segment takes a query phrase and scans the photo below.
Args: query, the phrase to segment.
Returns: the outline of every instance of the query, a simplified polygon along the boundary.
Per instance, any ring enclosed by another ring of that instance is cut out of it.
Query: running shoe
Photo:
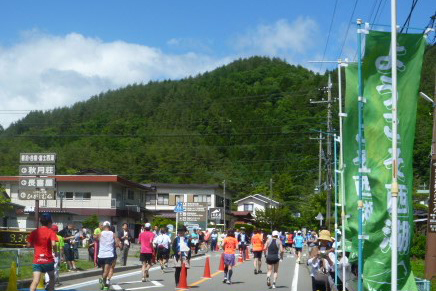
[[[224,284],[227,283],[227,278],[224,278],[223,281]]]
[[[103,282],[103,278],[99,278],[99,279],[100,290],[103,290],[104,286]]]
[[[258,274],[262,274],[262,271],[260,270],[258,270]]]
[[[258,273],[258,272],[255,268],[254,273],[256,276]]]
[[[107,286],[106,286],[102,289],[104,290],[108,290],[111,289]]]
[[[270,287],[271,285],[271,281],[270,277],[267,277],[267,286]]]
[[[232,284],[231,280],[227,280],[227,284],[230,285]]]
[[[273,283],[272,286],[273,289],[277,288],[276,287],[275,283]]]
[[[142,282],[147,282],[147,280],[144,276],[142,279]]]

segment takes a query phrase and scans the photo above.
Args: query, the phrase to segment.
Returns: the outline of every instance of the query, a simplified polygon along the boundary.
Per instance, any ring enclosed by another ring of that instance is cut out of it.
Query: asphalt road
[[[255,291],[268,290],[266,283],[266,265],[263,261],[262,268],[263,274],[254,275],[253,271],[254,269],[252,260],[237,264],[234,270],[232,281],[232,285],[222,284],[223,272],[218,271],[220,256],[221,253],[209,253],[211,264],[211,279],[202,278],[204,271],[205,261],[205,256],[194,258],[191,262],[191,267],[188,271],[188,283],[190,290],[201,291],[227,290],[236,291]],[[127,291],[156,290],[175,290],[174,273],[174,269],[170,268],[163,273],[157,265],[151,269],[150,276],[151,282],[141,283],[141,273],[140,269],[121,273],[116,273],[112,279],[111,284],[111,290]],[[307,267],[303,264],[297,264],[293,255],[286,254],[284,260],[280,263],[279,276],[276,284],[278,290],[302,291],[311,290],[311,281]],[[99,290],[98,280],[99,276],[93,276],[69,281],[55,290],[76,291],[95,291]]]

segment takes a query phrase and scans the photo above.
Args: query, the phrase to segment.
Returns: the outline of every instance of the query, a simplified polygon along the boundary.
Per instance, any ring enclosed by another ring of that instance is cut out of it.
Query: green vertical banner
[[[358,213],[357,209],[358,193],[358,183],[356,187],[356,177],[358,178],[359,161],[358,160],[358,94],[358,75],[357,64],[352,63],[348,65],[345,69],[346,88],[345,97],[345,113],[348,115],[344,118],[343,131],[343,137],[344,171],[345,201],[339,201],[345,204],[345,213],[347,216],[345,228],[346,232],[346,244],[347,250],[357,253],[358,233]],[[342,198],[342,194],[338,196]]]
[[[366,220],[364,231],[367,236],[364,245],[364,264],[363,277],[365,290],[391,290],[391,193],[392,171],[392,109],[392,88],[390,46],[391,36],[389,32],[370,31],[366,38],[365,55],[363,61],[364,96],[366,100],[364,107],[364,128],[366,159],[366,164],[369,170],[366,174],[369,180],[370,193],[372,200],[364,201],[364,216]],[[398,209],[398,283],[398,290],[410,291],[417,290],[410,264],[410,252],[413,230],[413,209],[412,204],[413,182],[413,150],[416,120],[417,103],[423,57],[426,41],[422,34],[399,34],[397,47],[398,59],[397,67],[398,71],[398,178],[399,186]]]

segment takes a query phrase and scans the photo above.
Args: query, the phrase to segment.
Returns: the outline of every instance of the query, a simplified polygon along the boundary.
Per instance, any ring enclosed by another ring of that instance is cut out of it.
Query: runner
[[[293,248],[294,240],[293,241],[294,235],[292,231],[290,232],[289,233],[287,238],[288,240],[287,246],[290,250],[290,253],[293,254],[294,254]]]
[[[27,240],[27,247],[34,247],[33,274],[33,280],[30,286],[30,291],[35,291],[41,279],[42,273],[47,273],[49,277],[49,284],[47,290],[52,291],[54,290],[55,281],[54,272],[54,267],[55,261],[53,255],[53,249],[56,258],[58,256],[56,247],[57,237],[55,232],[51,228],[52,221],[50,213],[43,213],[40,219],[41,227],[31,232]]]
[[[178,236],[174,239],[172,247],[174,253],[175,275],[175,279],[176,287],[178,286],[182,267],[182,264],[185,264],[186,267],[189,268],[189,261],[191,254],[191,245],[190,241],[185,237],[187,229],[183,226],[178,228],[177,232]]]
[[[140,260],[142,263],[142,272],[143,276],[142,278],[142,282],[147,282],[149,277],[149,270],[152,264],[153,250],[153,242],[155,235],[151,230],[151,224],[146,222],[145,227],[145,231],[140,234],[139,237],[139,241],[141,245],[141,249]]]
[[[63,237],[57,234],[59,230],[57,225],[52,225],[52,229],[57,235],[58,242],[56,242],[56,247],[54,252],[53,250],[54,264],[54,275],[55,285],[60,285],[59,279],[59,275],[60,265],[62,260],[62,256],[64,247],[64,242]],[[47,290],[50,280],[48,273],[46,273],[45,276],[45,284]]]
[[[258,274],[262,273],[261,269],[262,257],[262,253],[264,248],[263,237],[263,236],[260,230],[256,230],[254,235],[253,236],[251,241],[253,253],[254,261],[254,274]]]
[[[272,238],[267,241],[265,245],[264,250],[266,258],[266,261],[268,265],[267,278],[267,286],[271,288],[276,288],[276,282],[278,274],[279,263],[281,259],[281,255],[285,252],[284,251],[283,245],[279,238],[279,231],[272,231]],[[273,282],[271,287],[271,273],[273,273]]]
[[[117,236],[111,229],[110,222],[106,221],[103,224],[103,230],[98,236],[99,244],[98,259],[98,263],[102,268],[102,277],[99,281],[101,290],[109,290],[109,282],[107,281],[113,262],[115,259],[115,246],[120,246],[119,240]]]
[[[110,281],[113,276],[114,273],[117,260],[117,253],[116,248],[117,246],[114,240],[114,247],[113,245],[114,253],[114,259],[110,267],[110,269],[107,278],[107,285],[111,286],[110,285]],[[114,234],[116,233],[115,228],[114,226],[111,226],[111,230]],[[118,238],[120,242],[120,249],[121,249],[123,245],[121,240],[118,236]]]
[[[167,234],[165,228],[161,229],[161,233],[159,235],[156,239],[157,251],[157,259],[160,263],[161,268],[162,272],[164,272],[164,268],[168,267],[168,263],[170,252],[170,248],[171,242],[170,238]]]
[[[238,241],[235,237],[235,234],[233,230],[228,230],[227,235],[223,242],[224,252],[224,263],[225,267],[224,272],[224,278],[223,283],[231,284],[231,279],[233,274],[233,270],[232,269],[235,264],[235,253],[238,245]]]
[[[297,235],[294,239],[295,247],[297,258],[297,263],[300,263],[302,252],[304,241],[304,239],[302,235],[301,236],[301,231],[299,231],[298,230]]]

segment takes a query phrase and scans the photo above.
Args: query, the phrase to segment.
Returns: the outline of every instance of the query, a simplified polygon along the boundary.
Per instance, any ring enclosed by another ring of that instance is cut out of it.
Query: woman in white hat
[[[276,282],[278,275],[279,264],[282,253],[283,254],[284,250],[283,246],[279,238],[279,231],[273,231],[271,238],[269,238],[264,247],[265,257],[266,255],[267,269],[268,267],[267,274],[267,286],[271,288],[276,288]],[[271,285],[271,275],[273,272],[273,281]]]

